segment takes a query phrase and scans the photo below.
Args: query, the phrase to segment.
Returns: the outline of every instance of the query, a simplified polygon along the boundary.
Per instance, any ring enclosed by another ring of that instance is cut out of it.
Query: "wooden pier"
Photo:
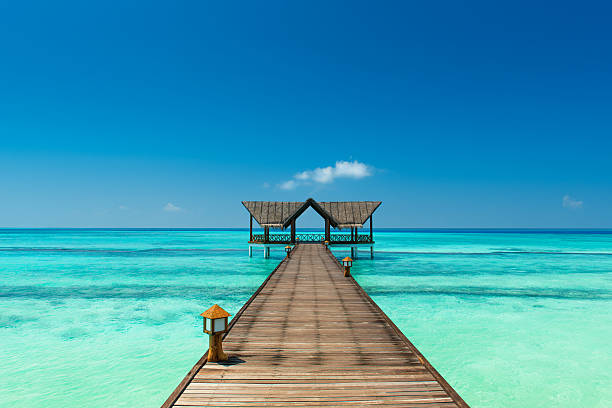
[[[352,277],[344,278],[341,266],[325,246],[318,244],[301,244],[296,246],[290,258],[283,260],[233,319],[223,343],[224,350],[231,358],[225,363],[206,363],[206,353],[186,376],[162,407],[333,407],[339,406],[362,407],[380,406],[389,407],[469,407],[363,290]]]

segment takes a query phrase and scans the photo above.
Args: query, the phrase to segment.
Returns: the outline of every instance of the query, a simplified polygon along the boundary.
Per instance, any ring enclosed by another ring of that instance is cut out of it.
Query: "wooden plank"
[[[360,223],[359,203],[357,202],[350,202],[349,204],[351,208],[351,218],[350,222],[354,224],[356,224]]]
[[[262,222],[261,217],[260,211],[261,209],[261,204],[258,202],[253,202],[253,209],[252,213],[257,222],[261,225]]]
[[[364,224],[369,217],[368,210],[367,212],[367,207],[365,202],[359,202],[359,216],[360,220],[359,222],[360,224]]]
[[[346,224],[347,219],[346,204],[345,202],[338,202],[338,209],[339,219],[336,220],[341,224]]]
[[[280,223],[283,224],[286,219],[287,217],[288,219],[288,202],[282,202],[281,204]]]
[[[339,214],[338,211],[338,207],[337,202],[331,202],[330,205],[330,213],[332,217],[338,221]]]
[[[230,356],[228,363],[209,363],[196,365],[163,407],[255,407],[259,406],[298,407],[332,406],[439,407],[467,408],[465,403],[352,278],[345,278],[338,262],[324,246],[317,244],[298,244],[290,259],[284,259],[234,318],[224,341],[224,349]]]
[[[277,202],[275,206],[275,218],[274,222],[277,224],[282,224],[283,220],[283,203],[281,202]]]
[[[187,386],[206,363],[208,352],[208,348],[201,358],[187,374],[181,382],[170,395],[161,407],[162,408],[171,408],[178,398],[183,392]],[[259,294],[281,266],[287,261],[287,257],[281,261],[253,294],[236,314],[233,318],[228,326],[228,333],[252,302],[256,299]],[[224,337],[227,337],[227,333]]]
[[[261,217],[263,225],[268,223],[268,214],[269,210],[270,202],[262,202],[260,203],[261,207]]]

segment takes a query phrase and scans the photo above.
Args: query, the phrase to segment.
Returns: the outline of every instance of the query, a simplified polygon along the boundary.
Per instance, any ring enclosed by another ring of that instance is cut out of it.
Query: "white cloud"
[[[280,189],[291,190],[303,184],[317,183],[322,184],[329,184],[340,178],[361,179],[372,175],[373,170],[371,166],[365,164],[357,161],[337,161],[334,166],[330,166],[317,168],[300,172],[294,175],[293,179],[284,182],[279,185]]]
[[[270,188],[270,183],[266,182],[264,182],[262,186],[262,187],[266,189],[269,188]]]
[[[371,171],[370,167],[362,163],[356,161],[350,162],[344,161],[336,162],[335,175],[337,177],[344,177],[358,179],[366,177],[371,175]]]
[[[285,182],[284,182],[279,185],[280,188],[284,190],[291,190],[297,187],[297,182],[294,180],[289,180]]]
[[[582,208],[583,204],[583,201],[581,201],[577,200],[569,195],[565,195],[562,200],[562,203],[563,207],[567,208],[574,209]]]
[[[119,205],[119,207],[118,208],[123,211],[127,210],[130,208],[124,205]]]
[[[182,208],[175,205],[169,202],[163,208],[164,211],[171,212],[178,212],[182,211]]]

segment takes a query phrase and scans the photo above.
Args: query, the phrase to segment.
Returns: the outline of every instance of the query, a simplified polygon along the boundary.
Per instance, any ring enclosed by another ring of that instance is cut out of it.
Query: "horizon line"
[[[373,231],[612,231],[612,227],[574,227],[570,228],[560,227],[377,227]],[[249,227],[148,227],[0,227],[0,231],[31,230],[130,230],[140,230],[144,231],[149,230],[169,231],[174,230],[197,231],[215,230],[220,231],[226,230],[233,231],[249,231]],[[298,229],[307,230],[323,230],[323,227],[304,227]],[[253,230],[263,230],[263,227],[254,227]],[[369,231],[369,228],[362,228],[361,231]]]

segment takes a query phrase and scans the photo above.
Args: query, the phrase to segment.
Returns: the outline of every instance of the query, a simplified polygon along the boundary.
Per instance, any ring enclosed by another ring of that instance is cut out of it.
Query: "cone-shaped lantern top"
[[[210,319],[216,319],[223,318],[231,316],[231,314],[230,314],[222,308],[216,304],[201,314],[201,316]]]
[[[346,262],[352,262],[353,260],[349,257],[348,256],[346,257],[341,261]]]

